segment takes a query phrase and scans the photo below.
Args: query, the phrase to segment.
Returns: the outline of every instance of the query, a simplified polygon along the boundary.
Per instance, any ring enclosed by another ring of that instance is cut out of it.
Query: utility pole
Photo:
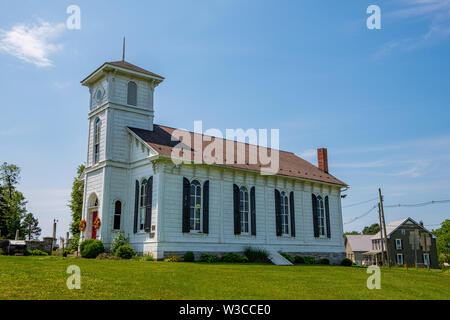
[[[386,249],[386,253],[388,265],[390,268],[391,264],[389,254],[388,246],[387,241],[387,232],[386,228],[384,212],[383,203],[383,199],[381,191],[381,188],[379,188],[379,189],[380,209],[384,231],[384,244]],[[381,229],[381,226],[380,227]]]
[[[56,219],[54,219],[53,226],[53,235],[52,250],[53,251],[56,241],[56,232],[57,224],[58,220]]]
[[[383,234],[382,222],[381,215],[381,206],[379,202],[378,204],[378,212],[379,218],[380,234],[380,238],[382,244]],[[382,262],[384,266],[386,261],[386,260],[384,256],[383,244],[382,246]]]

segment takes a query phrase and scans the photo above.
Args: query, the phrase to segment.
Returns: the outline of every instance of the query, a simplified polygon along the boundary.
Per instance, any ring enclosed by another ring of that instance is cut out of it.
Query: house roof
[[[115,61],[111,62],[106,62],[104,63],[87,77],[80,82],[85,85],[92,81],[97,79],[101,75],[100,71],[103,70],[112,70],[110,69],[120,70],[124,71],[125,70],[140,74],[145,77],[155,79],[159,83],[163,81],[164,77],[132,64],[126,61]]]
[[[139,67],[130,63],[126,61],[116,61],[114,62],[108,62],[105,64],[109,64],[118,67],[142,73],[155,77],[159,78],[164,79],[164,77]]]
[[[387,236],[389,239],[390,234],[392,233],[402,225],[409,220],[420,228],[427,232],[432,233],[426,229],[418,224],[417,222],[412,219],[413,218],[407,217],[409,218],[404,218],[390,222],[386,227]],[[380,239],[381,237],[381,233],[379,232],[371,237],[373,238],[371,239]]]
[[[190,140],[190,146],[196,146],[193,142],[196,138],[200,138],[203,143],[203,150],[210,144],[217,143],[223,146],[223,163],[217,162],[208,162],[208,164],[245,170],[261,172],[261,168],[268,167],[259,161],[259,157],[257,163],[250,163],[249,158],[249,150],[256,150],[266,152],[269,156],[275,150],[240,142],[214,137],[210,137],[210,141],[204,141],[201,134],[194,133],[188,131],[155,124],[152,131],[129,127],[129,129],[155,151],[159,154],[164,156],[171,157],[173,153],[178,154],[182,153],[181,159],[193,160],[196,153],[202,150],[194,150],[186,145],[182,148],[175,148],[181,141],[172,141],[172,135],[175,130],[179,133],[183,133],[182,137],[189,136]],[[332,184],[345,187],[345,183],[315,166],[291,152],[279,151],[279,169],[276,175],[303,179]],[[234,151],[234,162],[226,163],[226,159],[225,154],[227,143],[233,143]],[[245,163],[238,163],[237,159],[238,150],[245,150]]]
[[[371,250],[372,246],[372,235],[346,235],[346,238],[348,243],[350,247],[353,252],[366,252]]]

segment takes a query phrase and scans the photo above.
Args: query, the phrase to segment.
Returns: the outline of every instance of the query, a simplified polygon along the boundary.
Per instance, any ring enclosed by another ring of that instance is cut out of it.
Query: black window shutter
[[[250,207],[251,213],[251,233],[252,235],[256,235],[256,208],[255,191],[255,187],[252,187],[250,193],[250,203],[251,209]]]
[[[329,205],[329,200],[327,195],[325,198],[325,209],[326,219],[327,237],[330,238],[331,238],[330,222]]]
[[[294,192],[290,192],[290,210],[291,228],[291,236],[294,237],[296,236],[295,229],[295,211],[294,204],[295,206],[294,199]]]
[[[135,202],[134,217],[134,221],[133,232],[136,233],[137,233],[138,216],[139,204],[139,182],[140,181],[136,180],[135,187]]]
[[[145,232],[150,232],[151,230],[152,209],[152,197],[153,191],[152,193],[153,187],[153,177],[149,177],[146,187],[146,201],[145,208],[146,206],[145,213],[145,221],[144,226]]]
[[[275,205],[276,223],[276,234],[277,236],[281,236],[282,235],[281,220],[281,195],[279,191],[280,190],[275,189]]]
[[[312,196],[312,207],[313,219],[314,233],[314,237],[319,237],[319,230],[318,221],[317,202],[317,198],[313,193]]]
[[[237,235],[241,234],[241,230],[240,211],[240,196],[239,187],[235,184],[233,184],[233,192],[234,212],[234,234]]]
[[[190,230],[190,183],[188,179],[187,178],[183,178],[183,193],[182,206],[183,204],[182,213],[182,232],[186,233],[191,231]]]
[[[204,183],[203,192],[203,233],[208,234],[209,232],[209,181],[207,181]]]

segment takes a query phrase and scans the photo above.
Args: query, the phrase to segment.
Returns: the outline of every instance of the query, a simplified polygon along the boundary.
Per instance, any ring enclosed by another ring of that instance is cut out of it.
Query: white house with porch
[[[181,163],[172,161],[172,157],[180,141],[175,138],[176,129],[154,123],[154,90],[164,81],[163,77],[122,60],[103,64],[80,83],[89,88],[90,96],[88,119],[89,127],[86,166],[84,174],[84,195],[83,218],[86,222],[86,227],[82,234],[82,239],[91,238],[101,239],[107,248],[119,230],[123,230],[129,236],[131,245],[141,254],[151,253],[159,259],[172,254],[182,255],[187,251],[193,251],[197,257],[202,253],[212,253],[241,252],[248,246],[286,252],[296,255],[306,255],[329,259],[338,264],[345,256],[341,201],[341,190],[348,186],[328,172],[327,149],[318,149],[319,166],[314,165],[289,152],[279,151],[279,166],[274,174],[261,174],[265,164],[260,161],[236,161],[242,150],[247,157],[255,145],[209,137],[199,145],[204,148],[214,142],[222,143],[227,147],[214,153],[225,152],[230,148],[237,150],[234,161],[210,163],[203,162]],[[182,156],[197,153],[195,145],[182,140],[191,147],[183,148]],[[204,136],[182,130],[186,138],[194,140]],[[101,222],[99,229],[94,228],[94,221]],[[269,153],[275,150],[266,149]]]

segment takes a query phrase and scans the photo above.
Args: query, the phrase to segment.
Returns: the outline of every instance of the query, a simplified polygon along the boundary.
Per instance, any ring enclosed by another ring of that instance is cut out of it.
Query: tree
[[[346,232],[344,233],[344,237],[345,239],[346,235],[360,235],[361,233],[357,231],[352,231],[350,232]]]
[[[79,223],[82,217],[82,213],[84,190],[84,181],[80,180],[85,169],[85,167],[82,163],[77,169],[77,175],[74,179],[71,195],[71,199],[68,205],[71,210],[72,214],[72,222],[70,228],[71,233],[74,235],[80,234],[79,227]]]
[[[432,231],[432,232],[436,237],[437,235],[437,247],[439,256],[442,257],[445,262],[450,262],[450,220],[448,219],[447,219],[441,223],[441,227],[438,229]]]
[[[29,213],[25,215],[22,225],[24,230],[24,233],[25,237],[28,236],[28,240],[34,239],[39,237],[41,233],[41,228],[37,225],[39,225],[38,219],[34,217],[32,213]]]
[[[378,223],[376,223],[369,226],[364,227],[364,228],[362,232],[363,235],[374,235],[379,232],[381,231],[380,227]]]
[[[6,213],[7,215],[6,201],[4,197],[4,189],[0,184],[0,239],[3,237],[5,237],[7,233],[7,224]]]
[[[14,238],[17,230],[19,230],[19,235],[23,238],[24,230],[21,224],[23,218],[26,211],[26,200],[22,193],[16,190],[16,185],[18,184],[20,177],[20,168],[15,165],[4,162],[0,167],[0,186],[1,190],[0,195],[1,200],[0,201],[0,226],[2,233],[2,237],[10,238]]]
[[[9,197],[12,198],[12,193],[19,181],[20,177],[20,168],[15,165],[6,163],[7,162],[3,162],[3,163],[0,167],[0,180],[5,188]]]

